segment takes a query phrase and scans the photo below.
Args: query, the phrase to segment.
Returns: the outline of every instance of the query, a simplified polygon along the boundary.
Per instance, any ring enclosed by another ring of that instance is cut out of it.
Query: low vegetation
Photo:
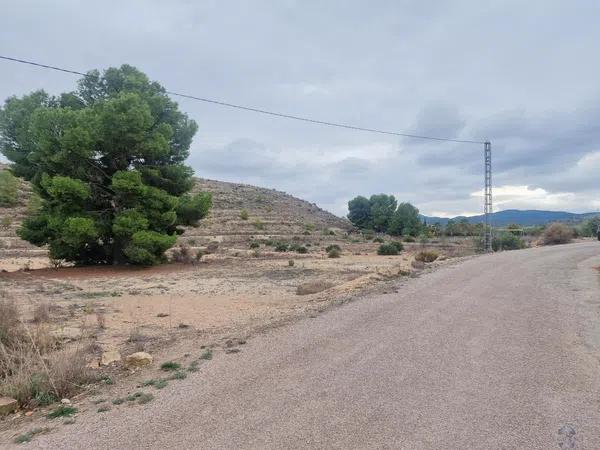
[[[333,287],[333,283],[325,281],[313,281],[311,282],[304,283],[298,286],[296,290],[297,295],[306,295],[315,294],[323,291]]]
[[[379,246],[377,250],[377,254],[380,255],[398,255],[399,253],[398,246],[393,243],[384,243]]]
[[[494,236],[492,242],[492,249],[495,251],[516,250],[525,248],[526,244],[524,240],[520,237],[516,235],[509,232],[504,232]]]
[[[430,263],[434,261],[439,257],[438,253],[437,253],[433,251],[419,251],[415,256],[415,260],[418,261],[426,263]]]
[[[84,345],[71,348],[62,348],[46,323],[37,323],[31,326],[24,322],[15,303],[5,298],[0,298],[0,395],[14,398],[23,406],[47,405],[76,392],[85,384],[96,379],[86,365],[86,357],[88,350]],[[44,315],[43,321],[48,321]]]
[[[541,243],[544,245],[550,245],[565,244],[571,242],[574,236],[573,229],[561,223],[556,222],[550,225],[544,230],[541,236]]]

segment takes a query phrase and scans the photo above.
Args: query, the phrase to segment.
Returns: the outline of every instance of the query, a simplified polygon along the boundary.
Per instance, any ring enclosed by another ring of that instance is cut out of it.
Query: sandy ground
[[[28,319],[32,318],[36,305],[45,304],[50,305],[50,315],[56,333],[67,341],[76,339],[80,336],[93,336],[103,349],[125,347],[133,340],[151,349],[163,336],[196,333],[204,334],[222,334],[229,331],[243,332],[287,317],[323,308],[318,303],[326,303],[369,287],[382,280],[398,277],[411,271],[412,252],[405,252],[398,256],[379,256],[375,254],[346,254],[337,259],[329,259],[323,254],[316,255],[278,254],[258,258],[211,255],[197,265],[172,264],[146,269],[101,267],[97,268],[69,268],[13,271],[0,273],[0,289],[5,297],[17,300]],[[332,286],[323,292],[307,295],[297,295],[296,288],[306,282],[322,282]],[[32,267],[45,267],[43,258],[26,258]],[[13,259],[0,262],[0,269],[10,270],[16,263]]]
[[[270,330],[249,340],[238,354],[221,353],[179,384],[154,393],[156,398],[146,405],[122,404],[105,413],[96,413],[94,404],[82,400],[74,426],[45,421],[53,430],[35,437],[30,446],[37,448],[316,448],[497,449],[600,448],[600,413],[597,406],[600,393],[598,330],[591,327],[598,317],[600,281],[594,267],[600,263],[600,250],[593,242],[488,255],[446,266],[418,277],[395,280],[388,294],[368,295],[361,300],[285,327]]]

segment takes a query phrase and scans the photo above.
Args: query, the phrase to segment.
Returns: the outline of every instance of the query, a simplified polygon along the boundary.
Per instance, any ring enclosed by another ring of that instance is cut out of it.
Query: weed
[[[187,378],[187,373],[184,371],[179,370],[175,372],[168,378],[171,380],[182,380],[186,378]]]
[[[277,252],[287,252],[288,250],[288,244],[284,242],[276,242],[274,250]]]
[[[201,354],[200,359],[205,360],[211,360],[213,356],[212,350],[211,349],[207,349]]]
[[[14,442],[18,444],[25,443],[29,442],[35,435],[43,433],[46,433],[50,431],[50,429],[46,427],[42,428],[35,428],[23,434],[16,437],[14,441]]]
[[[119,405],[123,404],[126,400],[125,398],[116,398],[112,400],[112,404],[115,405]]]
[[[257,242],[254,242],[250,243],[249,247],[252,249],[256,249],[260,247],[260,244]]]
[[[164,371],[173,371],[177,370],[181,368],[181,364],[172,361],[168,361],[161,364],[160,368]]]
[[[138,404],[144,404],[148,403],[154,399],[154,397],[152,394],[146,393],[141,393],[137,400]]]
[[[165,379],[159,379],[154,383],[154,387],[157,389],[162,389],[168,385],[168,381]]]
[[[195,360],[196,361],[192,361],[187,369],[190,372],[197,372],[199,369],[199,361]]]
[[[289,267],[293,267],[295,264],[294,260],[288,260],[288,265]]]
[[[126,399],[128,402],[132,402],[136,400],[142,396],[143,394],[144,393],[137,391],[139,392],[136,392],[127,396]]]
[[[242,209],[240,212],[240,219],[246,221],[244,220],[248,220],[249,216],[249,214],[247,210],[246,209]]]
[[[263,230],[265,229],[265,225],[264,224],[260,219],[256,219],[253,224],[255,228],[259,230]]]
[[[66,405],[59,405],[57,408],[50,412],[47,416],[49,419],[53,419],[61,417],[69,417],[77,412],[77,409],[74,407]]]
[[[37,305],[34,310],[33,315],[33,323],[46,323],[50,321],[50,306],[46,301]]]
[[[111,408],[109,406],[105,405],[106,406],[102,406],[96,410],[98,411],[96,412],[100,413],[107,412],[111,410]]]
[[[99,399],[97,399],[92,401],[92,403],[97,405],[98,404],[103,403],[107,401],[107,399],[103,398]]]

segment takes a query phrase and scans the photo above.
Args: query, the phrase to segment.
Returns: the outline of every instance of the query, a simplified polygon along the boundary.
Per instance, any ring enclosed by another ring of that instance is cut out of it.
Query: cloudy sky
[[[493,144],[495,209],[526,208],[583,211],[600,210],[600,26],[600,2],[589,0],[500,0],[496,1],[358,0],[136,1],[0,0],[0,54],[84,71],[127,63],[138,67],[170,90],[329,121],[394,131],[463,139],[490,140]],[[190,162],[199,176],[276,188],[314,202],[338,215],[345,215],[347,201],[354,196],[385,192],[416,204],[424,214],[438,215],[477,214],[482,211],[483,147],[476,145],[424,141],[338,129],[281,119],[180,99],[179,106],[200,124],[193,146]],[[42,88],[55,93],[73,89],[77,77],[0,60],[0,99]]]

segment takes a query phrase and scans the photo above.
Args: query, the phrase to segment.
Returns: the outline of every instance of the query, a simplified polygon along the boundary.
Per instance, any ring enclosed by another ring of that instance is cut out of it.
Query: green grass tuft
[[[161,364],[160,368],[164,371],[174,371],[180,369],[181,365],[178,363],[172,361],[168,361]]]
[[[202,355],[201,354],[200,359],[205,360],[211,360],[213,355],[211,349],[206,349]]]
[[[69,417],[77,412],[77,409],[71,406],[61,405],[54,410],[50,412],[47,416],[49,419],[54,419],[60,417]]]

